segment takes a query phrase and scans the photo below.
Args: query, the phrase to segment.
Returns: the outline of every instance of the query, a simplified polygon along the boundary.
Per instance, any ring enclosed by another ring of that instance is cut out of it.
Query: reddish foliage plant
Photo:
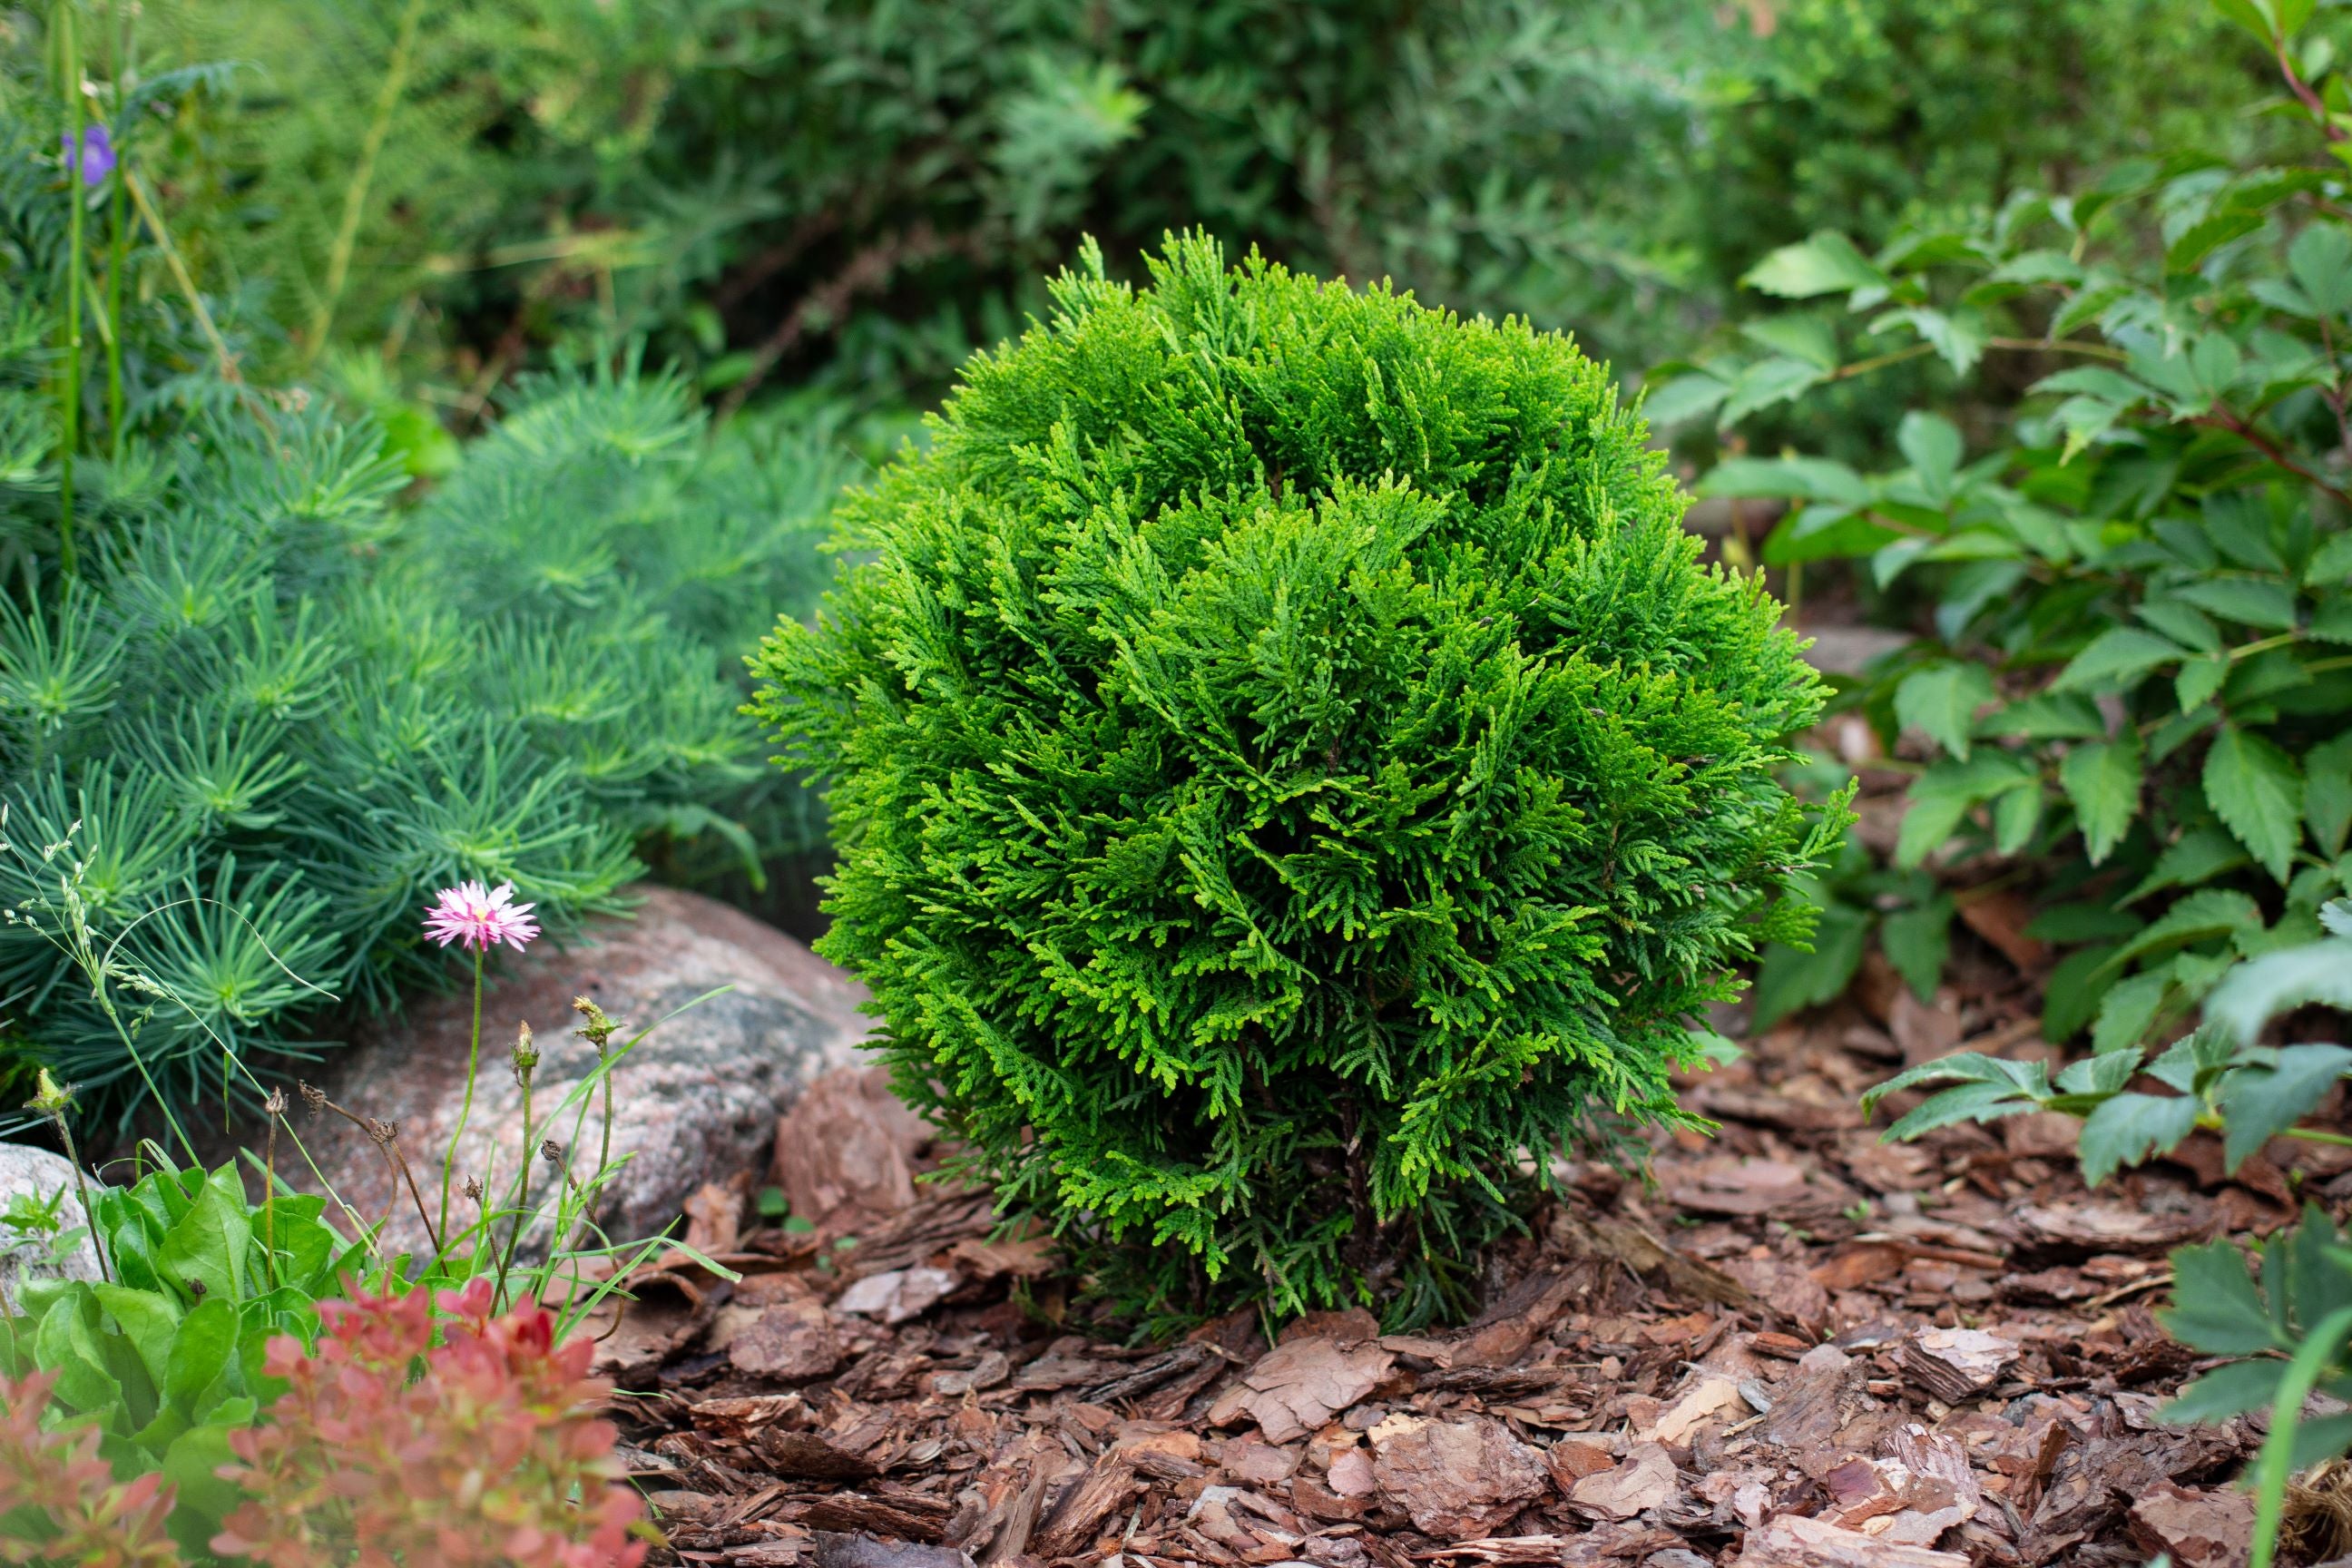
[[[73,1563],[87,1568],[176,1568],[182,1559],[163,1525],[172,1509],[172,1493],[156,1474],[142,1475],[126,1482],[116,1482],[110,1465],[99,1456],[100,1432],[92,1426],[43,1431],[41,1415],[48,1406],[53,1377],[44,1373],[18,1380],[0,1377],[0,1563]]]
[[[231,1437],[242,1464],[223,1471],[250,1494],[213,1542],[215,1551],[284,1568],[352,1563],[362,1568],[432,1563],[456,1568],[528,1563],[539,1568],[637,1568],[646,1549],[630,1529],[642,1514],[640,1499],[616,1478],[614,1426],[587,1414],[603,1389],[585,1376],[593,1347],[584,1340],[557,1348],[551,1316],[535,1306],[492,1318],[490,1284],[479,1279],[463,1293],[442,1296],[446,1342],[436,1349],[426,1293],[320,1303],[325,1330],[314,1354],[289,1337],[272,1343],[267,1369],[290,1384],[263,1426]]]

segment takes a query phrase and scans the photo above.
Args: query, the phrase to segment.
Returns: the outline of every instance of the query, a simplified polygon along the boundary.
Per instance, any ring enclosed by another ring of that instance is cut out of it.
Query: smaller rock
[[[834,1304],[840,1312],[868,1317],[894,1326],[919,1316],[955,1289],[960,1281],[957,1275],[937,1268],[919,1267],[866,1276],[849,1286]]]
[[[97,1250],[89,1236],[88,1217],[79,1200],[74,1166],[60,1155],[36,1146],[0,1142],[0,1214],[13,1207],[48,1217],[54,1208],[55,1229],[40,1226],[29,1231],[0,1219],[0,1302],[14,1311],[19,1284],[38,1279],[77,1279],[94,1282],[102,1279]],[[61,1250],[54,1241],[79,1230],[81,1235]]]
[[[776,1302],[759,1310],[757,1317],[739,1330],[725,1350],[730,1362],[737,1370],[751,1375],[793,1380],[827,1376],[838,1367],[845,1354],[828,1311],[814,1300],[793,1300]]]
[[[1372,1464],[1377,1485],[1387,1500],[1408,1513],[1418,1530],[1437,1539],[1457,1541],[1486,1535],[1546,1489],[1549,1475],[1540,1455],[1492,1418],[1476,1417],[1453,1421],[1431,1421],[1378,1445]]]
[[[2147,1552],[2168,1554],[2178,1568],[2234,1568],[2249,1559],[2253,1521],[2253,1500],[2245,1493],[2233,1488],[2208,1491],[2184,1488],[2172,1481],[2158,1482],[2131,1507],[2126,1519],[2133,1542]]]

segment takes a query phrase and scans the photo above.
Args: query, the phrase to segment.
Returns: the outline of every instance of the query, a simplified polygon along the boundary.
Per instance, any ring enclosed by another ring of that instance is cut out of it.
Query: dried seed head
[[[307,1082],[299,1082],[297,1090],[304,1103],[309,1115],[314,1120],[322,1113],[327,1104],[327,1097],[322,1090]]]
[[[369,1117],[364,1123],[369,1136],[380,1145],[387,1146],[397,1140],[400,1124],[396,1121],[388,1122]]]
[[[519,1025],[519,1036],[510,1054],[515,1080],[520,1087],[529,1088],[535,1068],[541,1058],[533,1041],[532,1032],[528,1022]]]
[[[543,1159],[552,1165],[560,1166],[564,1163],[565,1152],[562,1144],[551,1138],[544,1141],[541,1146],[541,1153]]]
[[[283,1117],[287,1110],[289,1103],[282,1088],[272,1088],[265,1099],[263,1106],[266,1116],[275,1119]]]
[[[485,1190],[478,1178],[469,1175],[466,1180],[463,1190],[464,1195],[467,1200],[478,1203],[483,1198]]]
[[[602,1053],[617,1026],[597,1004],[583,994],[573,999],[572,1007],[586,1022],[574,1033],[587,1040]]]

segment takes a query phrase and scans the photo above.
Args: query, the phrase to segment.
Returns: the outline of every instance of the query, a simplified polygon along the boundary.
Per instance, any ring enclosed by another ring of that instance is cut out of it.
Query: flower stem
[[[67,107],[66,180],[69,214],[66,263],[63,362],[59,395],[59,547],[61,569],[69,577],[79,573],[75,532],[75,458],[79,444],[81,384],[81,295],[85,195],[82,169],[85,154],[80,58],[75,26],[75,0],[58,0],[54,7],[60,79]]]
[[[108,0],[107,16],[109,68],[112,81],[114,153],[116,163],[110,180],[109,257],[104,310],[110,456],[119,461],[124,437],[125,404],[121,345],[121,281],[127,252],[127,199],[124,160],[128,153],[120,138],[126,130],[121,113],[132,55],[135,21],[126,26],[117,15],[117,0]]]
[[[520,1233],[530,1218],[531,1132],[532,1074],[526,1072],[521,1075],[522,1113],[522,1154],[520,1192],[517,1209],[503,1254],[500,1258],[494,1300],[499,1312],[509,1310],[507,1296],[509,1275],[515,1257]]]
[[[90,1201],[86,1176],[64,1111],[61,1107],[52,1114],[67,1158],[73,1171],[78,1193],[102,1280],[110,1284],[114,1281],[101,1234],[100,1220]]]
[[[345,188],[343,208],[330,255],[326,278],[310,321],[304,350],[304,365],[313,363],[324,348],[352,259],[373,177],[410,70],[423,8],[422,0],[408,0],[400,18],[392,52],[362,144],[357,166]]]
[[[438,1232],[445,1237],[448,1234],[448,1211],[455,1160],[460,1140],[469,1121],[478,1068],[481,1027],[482,976],[485,947],[477,944],[475,951],[471,1034],[467,1074],[461,1110],[446,1152],[441,1184],[440,1205],[441,1223]]]

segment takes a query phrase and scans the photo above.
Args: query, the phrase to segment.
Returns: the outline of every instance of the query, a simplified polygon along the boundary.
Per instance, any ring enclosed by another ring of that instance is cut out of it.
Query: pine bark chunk
[[[1386,1439],[1376,1448],[1372,1472],[1382,1496],[1410,1515],[1417,1530],[1444,1541],[1484,1536],[1548,1489],[1549,1474],[1539,1454],[1492,1418],[1477,1417],[1460,1421],[1432,1421]]]

